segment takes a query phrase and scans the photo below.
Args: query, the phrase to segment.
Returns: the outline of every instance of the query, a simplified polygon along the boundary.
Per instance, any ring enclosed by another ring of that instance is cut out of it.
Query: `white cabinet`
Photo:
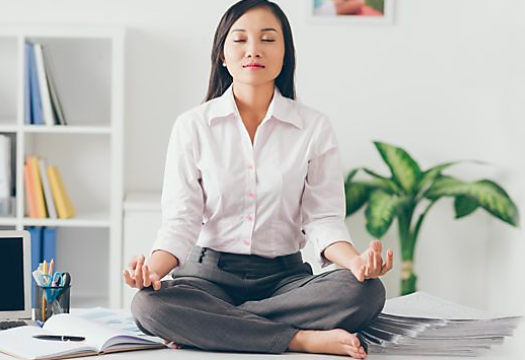
[[[161,222],[160,197],[160,193],[150,192],[135,192],[127,194],[124,204],[124,239],[123,254],[124,268],[127,268],[129,262],[134,256],[142,254],[148,256],[151,249]],[[123,305],[124,309],[129,309],[133,296],[136,291],[123,284]]]
[[[121,303],[122,231],[122,189],[124,100],[123,96],[124,74],[124,29],[116,27],[38,26],[0,26],[0,134],[9,135],[14,143],[13,160],[16,190],[15,198],[16,212],[12,217],[0,217],[0,227],[8,229],[22,229],[27,226],[45,226],[57,228],[57,248],[56,261],[58,270],[72,272],[72,306],[88,306],[92,305],[118,307]],[[26,41],[37,42],[44,46],[48,61],[67,120],[68,126],[29,125],[24,123],[25,54],[24,45]],[[73,219],[36,219],[27,217],[25,208],[23,167],[27,155],[34,155],[46,159],[47,163],[58,167],[77,214]]]

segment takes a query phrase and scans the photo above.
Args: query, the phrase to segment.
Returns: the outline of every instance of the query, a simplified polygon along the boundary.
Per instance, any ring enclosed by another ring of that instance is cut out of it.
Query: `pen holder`
[[[44,286],[36,285],[35,310],[35,320],[44,322],[54,314],[69,313],[70,309],[70,285],[64,286]]]

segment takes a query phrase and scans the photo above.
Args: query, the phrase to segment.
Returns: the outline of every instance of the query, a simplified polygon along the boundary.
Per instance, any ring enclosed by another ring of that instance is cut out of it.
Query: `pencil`
[[[42,295],[42,320],[44,323],[45,319],[45,309],[46,305],[45,294],[43,291]],[[43,290],[44,292],[44,289],[42,289]]]
[[[49,276],[53,276],[54,260],[55,259],[51,259],[50,263],[49,264],[49,270],[48,272]]]

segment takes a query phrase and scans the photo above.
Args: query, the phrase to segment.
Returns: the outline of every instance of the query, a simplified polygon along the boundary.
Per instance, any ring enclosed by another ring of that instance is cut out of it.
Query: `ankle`
[[[301,352],[305,352],[306,350],[306,345],[305,347],[306,341],[306,337],[310,331],[306,330],[299,330],[295,335],[290,342],[288,346],[289,351]]]

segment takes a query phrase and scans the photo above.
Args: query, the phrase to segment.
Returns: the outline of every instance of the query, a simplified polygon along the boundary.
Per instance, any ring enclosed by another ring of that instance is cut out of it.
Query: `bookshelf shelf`
[[[3,123],[0,119],[0,124],[3,124],[1,125],[0,126],[0,132],[3,133],[13,133],[18,131],[18,126],[16,125],[4,125],[4,121]]]
[[[105,213],[84,213],[80,212],[75,218],[71,219],[39,219],[29,218],[25,217],[22,221],[23,226],[35,226],[58,227],[68,227],[91,228],[111,228],[111,223],[109,214]]]
[[[93,26],[0,25],[0,131],[0,135],[6,135],[11,139],[12,174],[15,191],[15,213],[13,217],[6,216],[0,217],[0,228],[5,229],[23,229],[31,226],[56,228],[56,263],[74,277],[75,288],[72,292],[72,303],[82,303],[82,297],[96,295],[92,302],[94,306],[121,307],[122,298],[121,291],[123,186],[124,58],[125,30],[121,27]],[[24,164],[27,157],[35,155],[46,160],[47,164],[57,166],[77,215],[71,219],[42,219],[30,218],[27,214],[24,183]],[[45,50],[45,59],[62,105],[67,125],[29,125],[26,121],[25,99],[26,79],[26,60],[25,41],[41,44]]]
[[[112,129],[108,126],[49,126],[25,125],[22,130],[27,133],[40,134],[112,134]]]

